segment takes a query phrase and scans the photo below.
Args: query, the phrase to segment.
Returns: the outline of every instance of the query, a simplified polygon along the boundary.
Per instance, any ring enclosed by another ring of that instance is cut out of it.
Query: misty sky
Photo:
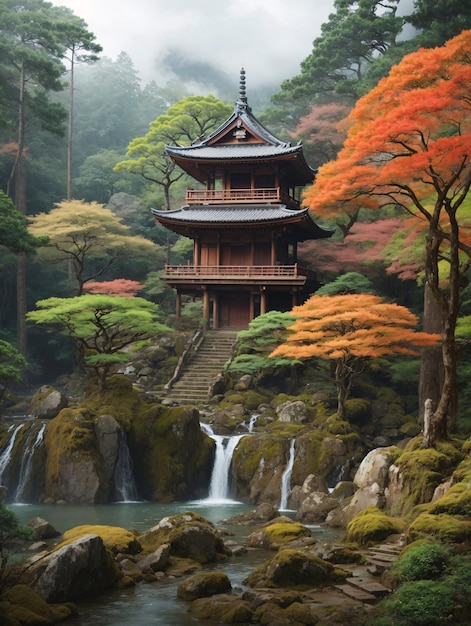
[[[162,87],[170,77],[165,71],[163,60],[170,50],[177,51],[181,56],[194,62],[208,63],[227,74],[228,78],[238,80],[240,67],[246,68],[247,86],[279,86],[282,81],[297,74],[302,60],[312,51],[312,40],[320,34],[320,28],[333,10],[334,0],[53,0],[54,4],[68,7],[88,24],[88,29],[96,35],[96,41],[103,46],[103,55],[114,60],[122,50],[129,54],[144,83],[152,79]]]

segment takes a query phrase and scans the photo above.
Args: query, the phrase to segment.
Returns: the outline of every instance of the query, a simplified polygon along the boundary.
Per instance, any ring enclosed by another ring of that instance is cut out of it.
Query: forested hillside
[[[185,78],[161,85],[142,82],[131,57],[124,51],[113,62],[80,16],[42,0],[0,0],[0,340],[4,348],[0,363],[0,385],[48,380],[75,367],[76,360],[67,339],[59,333],[46,334],[25,321],[39,300],[73,298],[87,291],[87,283],[126,279],[140,284],[139,296],[156,304],[162,324],[174,310],[173,294],[158,279],[165,262],[180,263],[190,258],[191,244],[155,225],[150,208],[175,208],[183,204],[185,187],[191,182],[164,154],[165,144],[188,145],[213,131],[230,113],[237,94],[237,76],[233,77],[233,94],[225,75],[203,95],[191,93]],[[310,165],[321,168],[317,183],[307,192],[306,201],[324,223],[337,229],[332,240],[304,244],[301,258],[314,267],[332,293],[357,292],[357,279],[341,281],[348,272],[368,283],[368,291],[410,309],[422,319],[424,331],[448,333],[450,367],[447,380],[447,407],[456,417],[457,387],[464,407],[469,395],[466,364],[469,249],[468,237],[470,168],[469,155],[460,150],[459,139],[469,143],[471,113],[469,109],[469,53],[458,56],[470,39],[455,44],[454,52],[445,44],[471,26],[471,11],[466,2],[415,0],[410,15],[398,14],[399,1],[337,0],[328,21],[324,23],[308,57],[300,60],[300,74],[287,77],[268,102],[256,85],[249,84],[248,99],[259,107],[256,114],[273,132],[294,144],[302,140]],[[413,94],[418,89],[431,100],[428,110],[420,109],[412,96],[393,120],[388,97],[396,91]],[[409,164],[394,170],[392,163],[403,163],[401,150],[417,156],[413,179],[425,180],[429,194],[408,185]],[[389,134],[368,149],[368,138],[379,131],[368,124],[373,116],[382,118]],[[372,171],[386,170],[386,161],[392,164],[379,192],[371,182]],[[412,52],[418,79],[406,83],[408,67],[405,61]],[[432,350],[423,368],[440,370],[439,359]],[[448,160],[446,172],[431,157],[433,150]],[[356,152],[358,133],[362,133],[364,152]],[[422,371],[423,397],[431,395]],[[397,377],[410,376],[408,368],[397,368]],[[445,76],[449,63],[455,63],[454,76]],[[409,218],[417,218],[426,228],[420,230]],[[29,361],[26,370],[17,351]],[[419,361],[415,361],[415,375],[419,381]],[[365,172],[354,169],[362,159]],[[250,80],[250,59],[245,60]],[[392,134],[397,150],[391,149]]]

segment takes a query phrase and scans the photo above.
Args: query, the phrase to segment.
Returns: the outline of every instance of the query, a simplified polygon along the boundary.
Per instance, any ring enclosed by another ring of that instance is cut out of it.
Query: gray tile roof
[[[167,147],[167,152],[171,155],[175,154],[181,157],[204,159],[215,159],[219,160],[224,159],[230,160],[266,158],[274,156],[282,156],[296,153],[301,151],[301,146],[292,146],[284,144],[275,146],[270,144],[233,144],[205,146],[200,144],[188,147]]]

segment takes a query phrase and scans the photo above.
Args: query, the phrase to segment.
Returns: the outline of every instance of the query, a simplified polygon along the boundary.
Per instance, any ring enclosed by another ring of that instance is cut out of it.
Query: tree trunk
[[[68,127],[67,156],[67,191],[66,200],[72,200],[72,161],[73,139],[73,120],[74,98],[74,53],[72,52],[70,71],[69,113]]]
[[[26,266],[27,260],[26,253],[22,252],[17,255],[17,280],[16,284],[17,292],[17,347],[19,351],[23,356],[27,357],[27,332],[26,319],[27,307],[26,284]],[[17,210],[26,215],[26,173],[25,160],[23,155],[18,162],[15,181],[15,202]]]
[[[422,354],[419,379],[419,423],[423,425],[424,419],[424,409],[426,400],[430,399],[437,407],[444,381],[444,371],[441,345],[424,350]],[[423,327],[423,332],[443,334],[443,329],[442,315],[438,302],[434,297],[431,289],[427,281],[424,288],[424,304]]]

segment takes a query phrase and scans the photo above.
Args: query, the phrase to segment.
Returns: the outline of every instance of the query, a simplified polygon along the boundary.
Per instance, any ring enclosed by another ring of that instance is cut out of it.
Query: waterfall
[[[46,423],[43,423],[35,436],[34,429],[31,428],[28,439],[24,447],[20,470],[18,483],[13,500],[16,503],[23,503],[25,489],[29,484],[32,472],[33,462],[34,455],[38,446],[42,443],[46,427]]]
[[[2,453],[0,455],[0,484],[4,484],[4,477],[3,475],[11,459],[11,455],[17,435],[22,428],[24,424],[20,423],[15,429]],[[7,432],[9,432],[14,429],[14,425],[11,425]]]
[[[117,501],[121,501],[128,502],[137,500],[137,488],[134,480],[132,459],[129,450],[125,432],[120,431],[119,436],[119,443],[118,456],[113,476]]]
[[[243,425],[246,427],[249,433],[253,433],[253,430],[256,422],[259,416],[258,414],[252,414],[247,425],[246,421],[244,421]]]
[[[291,475],[294,462],[295,452],[295,439],[292,439],[290,445],[288,461],[284,471],[282,475],[281,482],[281,497],[279,507],[280,510],[287,510],[288,499],[290,492],[290,487]]]
[[[215,441],[216,446],[215,459],[210,483],[208,500],[216,502],[228,501],[230,492],[230,476],[229,474],[234,451],[241,438],[245,436],[244,434],[228,436],[224,435],[215,435],[211,427],[206,424],[201,424],[201,429]]]

